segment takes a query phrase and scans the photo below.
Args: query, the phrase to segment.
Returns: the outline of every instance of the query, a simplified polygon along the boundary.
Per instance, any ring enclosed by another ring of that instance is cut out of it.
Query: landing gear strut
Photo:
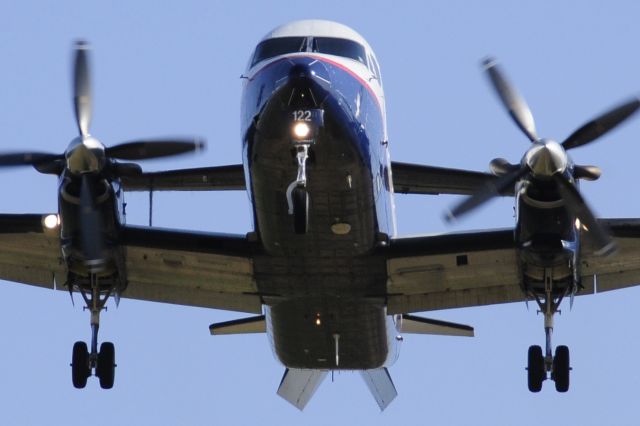
[[[98,336],[100,313],[105,307],[106,302],[111,294],[112,288],[101,288],[98,282],[98,278],[95,274],[91,274],[90,281],[90,290],[80,285],[76,286],[83,298],[90,313],[90,321],[92,333],[91,344],[91,350],[89,351],[85,342],[79,341],[74,344],[73,348],[71,365],[72,369],[72,381],[75,388],[84,388],[93,370],[99,379],[100,385],[103,389],[109,389],[113,387],[115,370],[115,349],[113,343],[109,342],[102,343],[98,352]]]
[[[306,171],[306,163],[309,157],[309,148],[310,144],[304,143],[296,143],[296,157],[298,165],[297,179],[288,186],[286,194],[288,205],[288,213],[294,217],[294,230],[296,234],[305,234],[308,228],[309,210],[309,197],[306,185],[307,180]]]
[[[543,297],[536,296],[536,300],[540,308],[540,312],[544,314],[544,324],[546,339],[544,357],[541,347],[537,345],[529,346],[527,372],[528,370],[528,387],[531,392],[538,392],[541,390],[543,381],[547,379],[550,372],[550,377],[555,383],[556,390],[559,392],[567,392],[569,388],[570,364],[569,350],[567,346],[557,346],[554,357],[551,342],[554,324],[554,315],[559,312],[558,308],[565,294],[558,296],[553,293],[553,280],[550,273],[545,272],[545,292]]]

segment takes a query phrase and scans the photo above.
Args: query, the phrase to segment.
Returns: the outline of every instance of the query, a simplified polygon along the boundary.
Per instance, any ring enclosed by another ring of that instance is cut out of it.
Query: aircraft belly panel
[[[340,369],[345,370],[378,368],[384,365],[390,352],[387,336],[385,311],[382,304],[367,303],[361,299],[351,300],[342,300],[330,298],[305,298],[285,301],[269,308],[270,329],[276,355],[287,368],[316,369]]]

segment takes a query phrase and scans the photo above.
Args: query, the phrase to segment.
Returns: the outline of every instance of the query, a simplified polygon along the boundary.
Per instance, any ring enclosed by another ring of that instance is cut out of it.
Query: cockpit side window
[[[256,48],[253,58],[251,62],[251,66],[266,59],[285,54],[297,52],[306,51],[306,45],[307,37],[281,37],[279,38],[273,38],[262,41]]]
[[[360,62],[367,65],[366,54],[365,48],[360,44],[352,40],[329,37],[313,37],[313,50],[314,52],[346,57]]]
[[[375,56],[371,55],[370,56],[370,61],[372,65],[374,72],[374,73],[378,79],[378,80],[381,85],[381,75],[379,66]]]

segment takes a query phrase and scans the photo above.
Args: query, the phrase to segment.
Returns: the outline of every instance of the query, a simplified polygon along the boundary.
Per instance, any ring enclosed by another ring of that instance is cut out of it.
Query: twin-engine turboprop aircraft
[[[390,161],[382,80],[376,56],[366,40],[350,28],[330,21],[298,21],[276,28],[257,45],[244,75],[241,114],[243,164],[149,173],[115,159],[134,160],[189,151],[199,146],[199,142],[161,141],[105,147],[89,135],[90,95],[86,45],[76,47],[74,101],[80,134],[63,155],[28,153],[0,155],[0,165],[28,165],[60,177],[58,214],[0,215],[0,278],[35,285],[81,293],[91,314],[92,344],[75,343],[72,358],[73,385],[82,389],[94,373],[104,388],[113,386],[115,359],[113,343],[97,348],[98,316],[110,296],[254,313],[254,317],[210,325],[211,335],[267,332],[277,358],[287,367],[277,393],[302,410],[329,371],[358,369],[382,410],[397,396],[387,368],[396,360],[403,333],[473,336],[472,327],[413,316],[414,312],[536,299],[551,320],[563,296],[596,292],[610,290],[640,282],[640,220],[611,221],[595,220],[574,185],[577,178],[595,177],[597,169],[572,165],[558,144],[538,140],[523,103],[493,66],[488,66],[495,86],[521,127],[534,143],[520,166],[495,161],[497,175],[394,162]],[[188,190],[246,190],[250,197],[255,228],[245,235],[216,234],[124,225],[121,220],[121,191]],[[516,194],[520,213],[516,232],[504,230],[405,238],[396,236],[394,192],[421,194],[465,194],[473,196],[452,213],[461,214],[495,194]],[[559,391],[568,390],[569,352],[559,347],[554,358],[550,351],[551,324],[547,324],[547,357],[530,349],[529,387],[536,392],[549,372]],[[581,128],[564,149],[587,143],[619,124],[639,106],[635,100]],[[580,244],[585,225],[595,237],[595,248]],[[614,258],[599,254],[615,245],[619,248]]]

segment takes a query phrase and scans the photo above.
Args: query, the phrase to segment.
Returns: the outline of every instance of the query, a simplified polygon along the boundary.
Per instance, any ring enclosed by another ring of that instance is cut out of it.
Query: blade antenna
[[[153,215],[152,217],[153,207],[153,189],[150,185],[149,192],[149,227],[152,227],[152,223]]]

